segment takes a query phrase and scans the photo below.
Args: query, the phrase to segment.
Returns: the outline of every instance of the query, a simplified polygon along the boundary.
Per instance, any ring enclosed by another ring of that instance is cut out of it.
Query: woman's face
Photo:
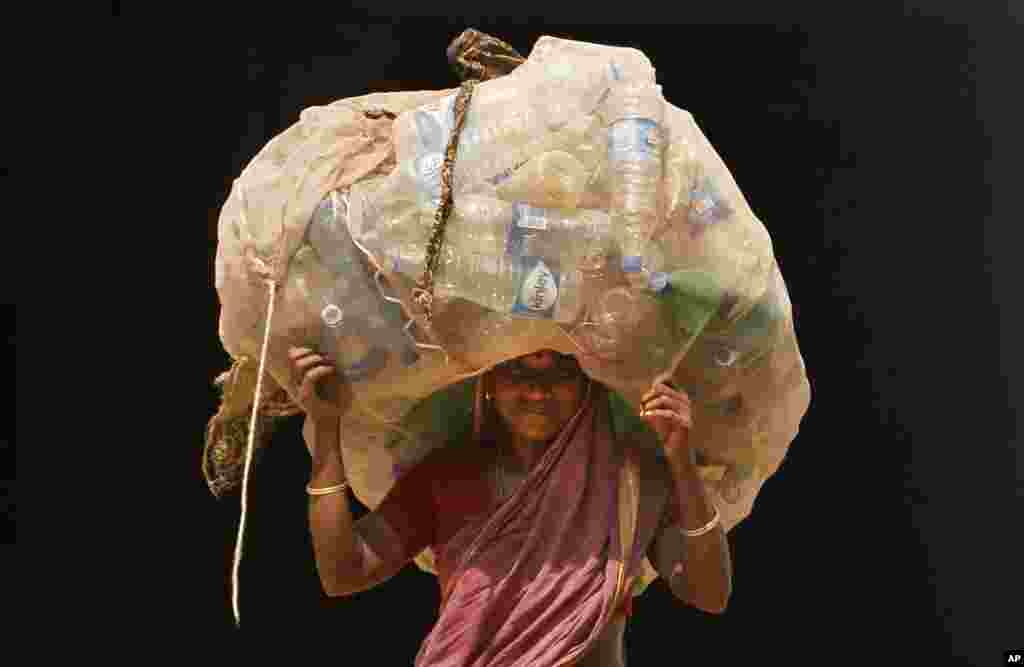
[[[573,416],[581,406],[586,379],[575,359],[549,350],[543,350],[536,353],[519,357],[496,367],[493,372],[493,398],[496,411],[513,434],[531,442],[549,442],[555,438],[562,428]]]

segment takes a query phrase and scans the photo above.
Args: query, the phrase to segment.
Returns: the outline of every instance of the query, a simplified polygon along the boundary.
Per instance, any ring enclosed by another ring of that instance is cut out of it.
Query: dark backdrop
[[[264,144],[297,120],[301,109],[373,91],[439,89],[457,85],[445,61],[445,47],[464,27],[475,27],[503,38],[526,55],[541,34],[641,48],[654,63],[667,100],[693,113],[768,229],[793,301],[798,335],[813,390],[812,404],[782,468],[765,486],[751,516],[730,533],[735,589],[727,614],[710,616],[676,602],[659,581],[639,600],[627,637],[630,664],[700,664],[711,655],[735,665],[757,660],[821,664],[839,661],[994,664],[1011,644],[1022,645],[1021,574],[1010,564],[1021,557],[1019,429],[1010,395],[1020,400],[1016,315],[1020,284],[1015,241],[1020,212],[997,213],[997,192],[1015,193],[1014,172],[994,169],[1000,150],[1014,155],[1016,92],[1010,75],[1020,59],[1020,27],[1011,16],[947,16],[907,10],[884,16],[758,16],[761,25],[737,25],[728,16],[651,18],[649,25],[582,25],[523,20],[388,18],[382,11],[364,10],[251,32],[248,23],[189,21],[179,31],[154,20],[151,32],[175,47],[153,59],[172,107],[170,166],[179,172],[176,202],[187,214],[189,278],[178,297],[187,300],[189,319],[176,330],[189,360],[173,369],[181,428],[165,435],[174,457],[175,518],[165,529],[174,544],[163,606],[176,610],[166,625],[178,645],[287,652],[295,664],[409,664],[435,617],[438,596],[434,579],[410,566],[388,584],[346,600],[322,600],[307,530],[305,485],[309,466],[297,417],[282,425],[251,479],[241,593],[242,631],[233,629],[227,582],[239,513],[239,499],[213,500],[198,473],[203,429],[218,405],[211,379],[230,364],[217,336],[218,300],[212,283],[217,217],[234,178]]]

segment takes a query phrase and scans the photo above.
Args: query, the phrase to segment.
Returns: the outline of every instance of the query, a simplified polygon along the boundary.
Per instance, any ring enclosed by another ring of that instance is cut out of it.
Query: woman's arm
[[[346,492],[309,497],[309,522],[318,574],[327,596],[335,596],[359,579],[362,566],[359,547]],[[345,471],[340,452],[340,421],[334,418],[317,422],[307,419],[303,429],[312,455],[312,472],[309,485],[314,488],[332,487],[346,480]]]
[[[720,523],[707,532],[695,537],[686,536],[682,530],[695,530],[705,526],[715,517],[715,509],[697,472],[695,453],[689,445],[689,434],[692,421],[689,397],[666,382],[656,382],[642,399],[642,417],[657,433],[668,463],[672,492],[667,503],[666,518],[654,542],[653,559],[660,574],[678,598],[709,613],[723,613],[731,593],[731,560],[725,533]]]
[[[721,613],[725,611],[731,592],[732,577],[729,545],[721,522],[705,534],[695,537],[686,537],[682,529],[694,530],[707,524],[714,516],[715,511],[694,464],[684,456],[669,456],[668,460],[673,485],[666,509],[666,521],[653,542],[653,560],[658,570],[676,597],[708,613]]]
[[[353,522],[347,493],[335,493],[310,497],[309,522],[318,573],[325,593],[332,597],[348,595],[368,589],[392,577],[431,541],[433,517],[430,512],[422,510],[432,506],[432,499],[421,497],[429,491],[411,473],[400,489],[393,489],[380,508]],[[311,488],[320,488],[337,485],[346,479],[344,465],[340,451],[340,421],[336,419],[314,421],[307,419],[303,430],[312,454]],[[387,521],[387,514],[408,516],[409,521]],[[399,511],[386,511],[392,506]]]

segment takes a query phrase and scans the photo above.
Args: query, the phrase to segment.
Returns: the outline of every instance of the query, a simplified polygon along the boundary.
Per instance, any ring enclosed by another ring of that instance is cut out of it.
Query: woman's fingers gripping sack
[[[334,361],[312,349],[304,347],[291,347],[288,354],[293,380],[298,392],[294,399],[310,419],[316,420],[339,417],[343,414],[348,392],[341,390],[342,380]]]

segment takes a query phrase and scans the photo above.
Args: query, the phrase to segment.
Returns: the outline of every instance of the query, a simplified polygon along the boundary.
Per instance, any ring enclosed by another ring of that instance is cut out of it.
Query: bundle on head
[[[214,418],[219,426],[251,408],[259,359],[265,367],[263,401],[279,414],[292,414],[286,397],[296,392],[286,353],[292,345],[319,348],[338,359],[346,389],[343,448],[353,490],[362,502],[374,508],[400,474],[436,447],[447,445],[472,413],[466,379],[508,359],[545,348],[576,356],[585,374],[609,387],[633,410],[655,378],[669,377],[692,398],[695,442],[708,489],[726,502],[723,522],[728,530],[748,514],[761,485],[779,466],[809,404],[809,384],[794,333],[791,306],[766,227],[755,217],[730,173],[689,113],[665,101],[650,61],[639,50],[542,37],[524,61],[507,43],[469,30],[451,45],[449,59],[468,82],[450,90],[376,93],[303,110],[297,123],[265,145],[237,179],[219,217],[216,287],[221,303],[220,338],[236,363],[233,405]],[[237,448],[223,447],[224,457],[237,457]]]

